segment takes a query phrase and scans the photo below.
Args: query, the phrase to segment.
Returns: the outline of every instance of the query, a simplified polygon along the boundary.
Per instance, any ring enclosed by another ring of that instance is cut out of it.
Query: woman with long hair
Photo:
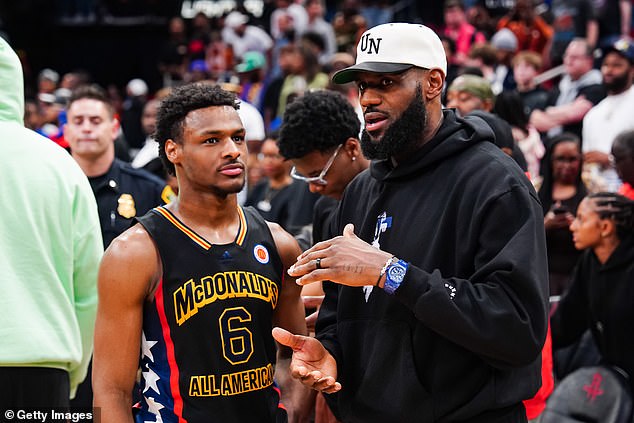
[[[542,161],[542,182],[538,193],[544,213],[544,224],[546,232],[549,269],[550,295],[554,296],[561,295],[569,285],[571,275],[580,253],[574,246],[571,233],[568,229],[573,220],[580,202],[586,196],[587,192],[581,177],[582,159],[579,139],[576,135],[569,133],[563,133],[552,139]]]

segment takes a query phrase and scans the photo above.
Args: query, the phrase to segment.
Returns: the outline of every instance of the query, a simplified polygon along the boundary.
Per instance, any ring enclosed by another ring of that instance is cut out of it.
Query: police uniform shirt
[[[143,215],[154,207],[169,203],[174,194],[170,187],[166,185],[164,181],[148,172],[140,169],[135,169],[129,164],[116,158],[107,173],[101,176],[88,178],[97,202],[100,223],[105,249],[113,239],[129,228],[134,217]]]

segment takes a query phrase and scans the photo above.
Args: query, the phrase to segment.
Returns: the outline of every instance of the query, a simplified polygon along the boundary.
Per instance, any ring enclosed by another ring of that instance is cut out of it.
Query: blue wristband
[[[406,273],[408,269],[409,263],[399,259],[399,260],[392,264],[387,268],[386,274],[386,278],[383,289],[389,294],[392,295],[399,288],[403,281],[405,277]]]

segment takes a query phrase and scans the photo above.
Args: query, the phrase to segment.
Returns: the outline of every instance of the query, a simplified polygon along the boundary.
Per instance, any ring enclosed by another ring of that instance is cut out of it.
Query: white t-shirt
[[[258,27],[250,25],[247,25],[244,33],[241,38],[232,28],[224,28],[222,31],[222,35],[223,41],[232,46],[235,57],[242,57],[247,51],[257,51],[264,54],[273,47],[273,40],[265,31]]]
[[[634,106],[634,87],[631,87],[623,93],[608,96],[590,110],[585,116],[583,120],[582,145],[582,151],[585,153],[591,151],[599,151],[605,153],[610,154],[613,142],[617,135],[626,130],[634,129],[634,119],[632,113]],[[605,179],[605,189],[612,191],[616,191],[621,183],[614,168],[600,170],[600,176]]]
[[[262,116],[256,107],[249,103],[241,99],[239,111],[238,112],[244,126],[246,133],[246,141],[263,141],[266,136],[264,122]],[[238,201],[242,206],[246,200],[248,189],[246,182],[242,190],[238,194]]]
[[[265,138],[265,127],[262,115],[255,106],[241,99],[240,104],[240,108],[238,109],[238,113],[242,121],[245,128],[247,141],[263,141]]]
[[[301,34],[305,31],[308,24],[308,15],[304,7],[299,4],[293,3],[286,8],[277,8],[272,12],[270,20],[270,32],[273,38],[277,39],[280,38],[281,34],[278,23],[280,16],[288,13],[292,18],[293,26],[297,34]]]
[[[632,87],[620,94],[607,96],[587,113],[583,121],[583,152],[594,151],[598,151],[609,154],[611,150],[612,144],[617,135],[626,130],[634,129],[634,120],[632,112],[634,108],[634,87]]]
[[[147,137],[143,146],[134,157],[133,161],[131,163],[132,167],[137,168],[141,168],[147,164],[151,161],[159,156],[158,149],[160,144],[151,137]]]

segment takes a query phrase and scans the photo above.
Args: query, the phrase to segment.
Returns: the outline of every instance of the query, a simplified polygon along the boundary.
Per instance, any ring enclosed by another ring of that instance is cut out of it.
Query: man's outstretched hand
[[[321,392],[326,393],[333,393],[341,390],[341,384],[336,382],[337,372],[337,365],[334,358],[323,346],[317,339],[299,335],[295,335],[281,328],[275,327],[272,332],[274,339],[281,344],[289,347],[293,350],[293,354],[290,367],[292,377],[299,379],[304,385]]]

